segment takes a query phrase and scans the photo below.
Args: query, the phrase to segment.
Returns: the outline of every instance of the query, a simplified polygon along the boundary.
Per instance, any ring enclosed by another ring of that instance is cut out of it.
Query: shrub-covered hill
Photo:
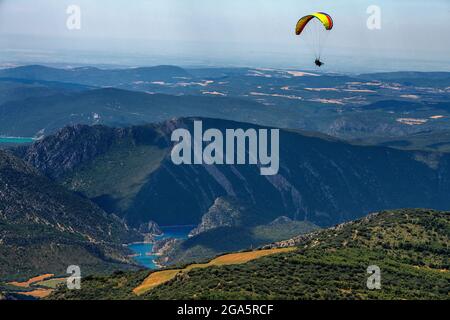
[[[222,266],[191,270],[139,297],[133,295],[132,290],[147,276],[148,272],[132,273],[121,273],[111,277],[92,277],[83,281],[82,290],[74,291],[58,290],[49,298],[56,299],[235,299],[449,299],[450,285],[449,261],[450,253],[450,213],[419,209],[406,209],[394,211],[386,211],[352,222],[329,229],[275,244],[272,246],[287,246],[296,245],[298,250],[292,252],[265,257],[242,265]],[[381,268],[381,290],[368,290],[367,285],[368,274],[367,268],[373,264]]]

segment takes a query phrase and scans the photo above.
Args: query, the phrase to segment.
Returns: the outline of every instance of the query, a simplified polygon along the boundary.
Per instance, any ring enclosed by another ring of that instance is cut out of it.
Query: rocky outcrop
[[[138,229],[140,233],[147,234],[151,236],[159,236],[163,235],[163,231],[162,231],[157,223],[153,221],[150,221],[146,223],[140,225],[139,229]]]
[[[165,238],[167,239],[162,239],[155,242],[153,246],[152,253],[153,254],[159,256],[163,256],[167,254],[175,245],[181,242],[181,240],[177,239],[169,238]]]
[[[273,226],[287,224],[291,223],[293,220],[288,217],[284,216],[280,216],[282,217],[279,217],[270,223],[269,225]]]
[[[202,220],[198,227],[192,230],[189,235],[191,237],[195,236],[203,232],[217,228],[222,227],[236,227],[242,225],[242,212],[246,209],[237,200],[232,198],[226,197],[220,197],[215,200],[214,204],[210,207],[208,211],[202,218]]]

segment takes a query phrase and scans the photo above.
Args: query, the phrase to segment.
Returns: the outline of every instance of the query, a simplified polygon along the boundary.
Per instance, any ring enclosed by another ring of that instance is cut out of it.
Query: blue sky
[[[398,61],[402,68],[414,68],[421,62],[437,67],[448,59],[450,52],[450,25],[448,21],[450,10],[450,1],[446,0],[370,0],[301,0],[131,0],[0,0],[0,50],[5,51],[17,50],[29,52],[57,52],[61,50],[68,52],[82,51],[95,53],[99,57],[103,51],[114,63],[114,54],[130,56],[134,54],[149,57],[148,62],[158,62],[158,57],[171,57],[176,62],[179,58],[185,63],[208,63],[245,65],[251,63],[268,66],[272,63],[276,66],[306,66],[309,51],[293,33],[296,21],[303,15],[320,10],[331,14],[335,21],[335,28],[330,35],[325,51],[328,59],[336,65],[341,61],[346,65],[372,59],[382,65],[384,61]],[[71,4],[80,5],[82,26],[81,30],[71,31],[66,28],[66,7]],[[381,30],[368,30],[366,23],[369,16],[366,12],[368,6],[374,4],[381,8]]]

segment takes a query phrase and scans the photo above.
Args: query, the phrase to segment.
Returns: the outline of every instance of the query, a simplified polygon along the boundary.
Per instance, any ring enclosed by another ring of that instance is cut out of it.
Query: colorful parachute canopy
[[[317,18],[324,26],[326,30],[331,30],[333,27],[333,20],[330,15],[327,14],[322,12],[317,12],[303,17],[298,21],[298,22],[296,26],[296,35],[301,35],[306,26],[312,19]]]

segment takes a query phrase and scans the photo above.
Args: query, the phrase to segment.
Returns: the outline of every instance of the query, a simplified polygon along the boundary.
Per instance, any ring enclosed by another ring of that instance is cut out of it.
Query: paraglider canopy
[[[333,27],[333,20],[330,15],[327,14],[322,12],[318,12],[313,14],[302,17],[298,22],[296,26],[296,35],[301,35],[301,34],[304,30],[306,26],[311,20],[316,18],[317,19],[322,23],[326,30],[330,31]]]
[[[323,51],[324,46],[329,34],[329,31],[333,29],[334,23],[332,18],[329,14],[322,12],[318,12],[302,17],[298,22],[296,26],[295,33],[299,36],[304,37],[306,42],[308,43],[312,50],[315,56],[315,62],[316,66],[320,67],[324,64],[321,60],[321,56]]]

